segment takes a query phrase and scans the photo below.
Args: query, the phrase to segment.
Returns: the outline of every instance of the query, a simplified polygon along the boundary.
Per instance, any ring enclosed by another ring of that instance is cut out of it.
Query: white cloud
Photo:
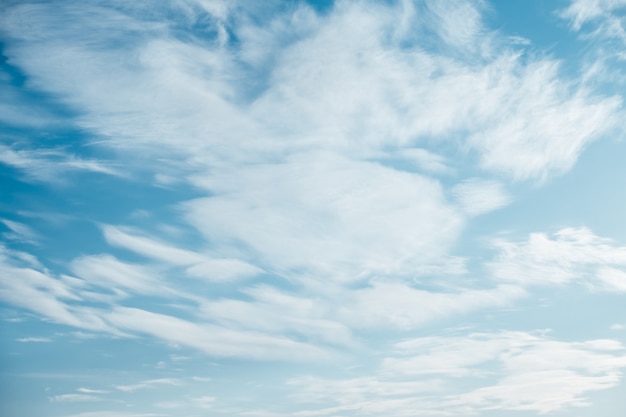
[[[73,171],[85,171],[117,176],[122,176],[120,172],[109,164],[106,164],[101,161],[85,159],[67,153],[60,150],[15,150],[5,145],[0,144],[0,163],[8,165],[21,170],[26,174],[26,179],[53,183],[64,182],[63,174]]]
[[[148,170],[159,186],[193,185],[197,197],[177,205],[175,213],[201,235],[193,249],[182,239],[164,239],[136,227],[101,225],[107,244],[143,257],[132,264],[108,253],[75,257],[67,266],[74,276],[50,273],[29,255],[1,254],[0,273],[0,299],[59,323],[120,336],[143,335],[222,358],[319,361],[353,347],[368,347],[360,338],[376,332],[403,332],[455,315],[505,306],[526,294],[526,284],[564,284],[583,278],[601,290],[625,291],[626,249],[583,229],[564,229],[552,236],[533,234],[525,242],[499,242],[500,255],[488,268],[502,284],[486,288],[455,287],[437,291],[417,286],[421,279],[459,277],[467,270],[466,260],[450,254],[468,219],[509,204],[506,181],[544,179],[569,171],[584,148],[619,123],[620,98],[599,96],[563,75],[556,60],[518,55],[500,44],[482,22],[483,2],[433,2],[340,2],[324,16],[303,5],[291,7],[268,20],[252,18],[260,6],[230,6],[223,2],[183,2],[150,11],[165,21],[147,20],[143,3],[117,8],[82,2],[15,4],[0,18],[7,38],[6,56],[28,77],[30,86],[79,111],[72,122],[117,152],[118,158]],[[306,376],[289,381],[299,399],[336,404],[294,415],[370,414],[386,417],[444,413],[443,406],[459,415],[489,410],[527,410],[546,412],[583,404],[585,393],[616,385],[625,362],[621,346],[610,341],[558,342],[534,334],[507,332],[413,339],[399,343],[373,376],[352,376],[342,381]],[[116,175],[117,171],[101,161],[75,158],[59,150],[21,149],[0,146],[0,160],[27,173],[33,179],[48,181],[59,173],[83,170]],[[212,39],[178,37],[177,19],[207,25],[217,35]],[[115,386],[122,393],[176,386],[182,380],[166,378]],[[80,388],[78,393],[55,396],[53,401],[85,401],[105,391]],[[189,397],[192,407],[213,408],[215,397]],[[148,309],[138,297],[166,297],[167,315],[155,301]],[[82,413],[80,417],[140,415],[102,412]],[[435,52],[426,40],[434,36],[445,44]],[[458,388],[457,381],[478,383],[478,389]],[[158,407],[178,407],[179,401],[160,401]],[[258,284],[270,274],[280,285]],[[445,175],[453,187],[433,177]],[[178,278],[201,278],[190,283]]]
[[[237,357],[261,359],[275,359],[299,361],[327,359],[331,357],[331,353],[313,345],[292,340],[284,337],[267,335],[256,331],[241,331],[206,323],[197,323],[171,316],[135,308],[117,307],[106,315],[106,320],[119,328],[150,335],[196,349],[211,355],[223,357]]]
[[[301,150],[324,149],[361,159],[384,149],[409,148],[433,138],[444,142],[461,134],[478,154],[483,169],[504,173],[518,179],[543,178],[569,170],[583,147],[606,132],[615,121],[619,99],[595,97],[560,75],[555,60],[524,60],[491,40],[496,35],[482,24],[482,5],[456,0],[448,5],[429,1],[419,10],[408,2],[390,6],[374,2],[339,3],[328,16],[318,16],[304,5],[275,13],[250,6],[206,10],[217,15],[206,21],[221,35],[211,42],[184,42],[170,35],[169,28],[175,19],[193,19],[189,14],[172,6],[162,24],[144,20],[140,7],[120,10],[70,2],[50,13],[48,4],[19,5],[9,8],[4,19],[8,35],[19,48],[9,45],[7,52],[13,62],[28,73],[33,83],[83,110],[79,123],[104,138],[109,145],[124,150],[139,148],[148,158],[157,154],[173,163],[172,154],[186,158],[183,170],[251,161],[267,162]],[[449,46],[435,53],[419,42],[433,32]],[[256,26],[247,14],[272,14],[271,24]],[[236,47],[224,41],[224,25],[239,38]],[[18,24],[26,20],[37,23],[29,27]],[[86,38],[83,25],[92,28]]]
[[[167,287],[163,285],[156,271],[142,265],[134,264],[123,262],[108,254],[84,256],[74,259],[71,263],[71,269],[73,273],[91,285],[105,288],[115,292],[129,290],[139,294],[157,294],[167,292]]]
[[[3,81],[10,81],[11,77],[0,68],[0,95],[4,98],[0,105],[0,123],[11,126],[27,127],[32,128],[51,128],[59,124],[58,120],[37,104],[30,102],[22,96],[16,88],[6,85]]]
[[[175,401],[159,401],[154,404],[155,406],[159,408],[170,409],[180,408],[184,406],[184,403]]]
[[[290,294],[268,286],[259,286],[242,290],[255,300],[251,302],[232,299],[222,299],[214,301],[205,301],[200,307],[202,316],[228,327],[235,326],[258,331],[262,331],[275,334],[297,334],[304,337],[313,342],[345,346],[354,346],[356,342],[349,327],[339,321],[334,316],[334,307],[331,300],[314,295],[308,296]]]
[[[214,196],[186,202],[187,219],[219,250],[229,253],[240,250],[243,258],[273,272],[289,276],[294,271],[306,272],[316,278],[348,282],[370,277],[375,274],[406,274],[414,266],[438,260],[459,232],[463,220],[446,202],[439,183],[422,176],[394,170],[375,163],[359,162],[328,154],[311,154],[294,157],[282,164],[267,164],[241,168],[198,178],[198,184],[210,190]]]
[[[264,273],[262,269],[242,260],[234,259],[209,259],[188,268],[185,271],[188,276],[205,279],[209,281],[218,282],[230,282],[255,276]]]
[[[49,398],[53,402],[85,402],[98,401],[101,399],[96,396],[84,394],[63,394],[61,395],[57,395]]]
[[[139,231],[133,229],[104,225],[102,228],[106,239],[109,244],[127,249],[140,254],[174,266],[187,266],[185,272],[189,277],[201,278],[211,281],[222,282],[233,281],[254,276],[264,272],[260,268],[238,259],[224,258],[216,258],[209,255],[180,248],[167,244],[152,237],[141,235]]]
[[[589,392],[611,388],[617,385],[621,379],[621,371],[626,365],[626,350],[619,342],[612,340],[593,340],[582,342],[570,342],[556,341],[538,333],[507,332],[475,333],[462,336],[434,336],[410,339],[397,343],[393,355],[383,359],[375,376],[364,378],[334,379],[303,377],[288,380],[288,385],[295,388],[294,399],[318,405],[293,414],[302,416],[333,415],[343,412],[349,415],[368,415],[394,417],[414,415],[415,410],[420,410],[421,415],[469,415],[488,411],[527,410],[543,413],[590,404],[583,395]]]
[[[589,97],[587,92],[567,83],[558,73],[558,63],[548,61],[537,61],[520,68],[518,58],[510,57],[495,63],[492,74],[474,81],[481,87],[488,89],[476,116],[486,122],[483,128],[471,134],[469,142],[480,149],[483,167],[510,175],[516,179],[538,178],[544,179],[551,175],[567,172],[573,165],[585,146],[611,129],[617,121],[616,116],[622,101],[617,97],[606,99]],[[502,93],[510,97],[502,108]],[[496,124],[489,117],[502,117]],[[486,86],[495,82],[497,86],[492,89]],[[512,75],[520,70],[522,75]]]
[[[418,289],[403,283],[374,282],[371,286],[361,289],[357,289],[346,295],[346,300],[338,308],[338,314],[343,322],[349,323],[351,327],[362,328],[375,327],[386,328],[390,326],[406,330],[414,328],[439,319],[480,309],[507,305],[512,301],[527,294],[521,288],[514,286],[501,286],[489,289],[461,289],[444,292],[437,292]]]
[[[30,310],[56,322],[85,329],[116,332],[104,323],[92,309],[72,306],[67,302],[80,301],[79,297],[68,283],[52,276],[45,270],[39,271],[23,265],[23,257],[19,257],[0,246],[0,277],[12,277],[12,279],[0,279],[0,299],[13,305]]]
[[[441,381],[434,380],[410,381],[387,381],[374,377],[365,377],[342,380],[332,380],[308,376],[294,378],[287,381],[287,385],[295,387],[296,391],[294,398],[303,402],[314,403],[334,397],[340,404],[349,405],[362,403],[374,397],[379,401],[385,397],[398,398],[442,391]]]
[[[561,15],[563,18],[570,19],[574,30],[580,30],[582,26],[586,23],[600,19],[606,19],[610,17],[612,13],[626,7],[626,0],[572,0],[570,4],[565,10],[561,11]],[[624,33],[622,28],[620,33]]]
[[[477,48],[486,48],[486,45],[480,45],[484,40],[485,30],[482,21],[482,14],[483,10],[486,6],[482,0],[474,2],[469,2],[462,0],[454,0],[447,2],[441,2],[434,0],[429,0],[425,2],[426,8],[433,15],[425,17],[435,20],[430,23],[437,29],[438,33],[445,42],[457,48],[461,49],[465,48],[471,51]]]
[[[103,390],[99,390],[81,387],[82,388],[78,388],[77,391],[84,394],[105,394],[109,392],[110,391]]]
[[[626,272],[615,268],[603,267],[605,268],[600,268],[596,274],[596,277],[600,283],[600,287],[605,289],[609,291],[622,292],[626,292]]]
[[[30,342],[39,343],[46,343],[51,342],[54,340],[52,338],[46,337],[24,337],[26,338],[21,338],[15,339],[19,342],[26,343],[32,343]]]
[[[469,179],[464,181],[453,188],[452,191],[464,211],[471,215],[476,215],[483,214],[507,205],[512,199],[505,190],[504,186],[501,183],[491,180]]]
[[[137,230],[109,225],[103,225],[102,228],[105,238],[110,245],[124,248],[143,255],[176,265],[190,265],[202,262],[207,259],[202,255],[192,251],[175,247],[147,236],[142,236]]]
[[[169,378],[162,378],[158,379],[155,379],[143,381],[139,383],[135,384],[127,385],[119,385],[114,387],[120,391],[129,392],[133,392],[139,390],[154,388],[164,385],[177,386],[183,384],[179,379]]]
[[[28,226],[22,223],[15,221],[7,219],[0,219],[0,223],[2,223],[12,231],[1,235],[6,238],[32,244],[38,242],[40,238],[38,234]]]
[[[198,397],[195,397],[191,399],[194,406],[198,408],[205,409],[210,409],[214,407],[214,402],[216,401],[216,397],[208,396],[202,396]]]
[[[618,246],[609,239],[597,236],[587,228],[564,228],[550,236],[542,233],[532,233],[526,241],[519,242],[497,241],[495,246],[501,251],[497,259],[489,265],[494,276],[499,280],[519,283],[525,285],[539,285],[564,284],[577,280],[585,279],[592,285],[611,291],[624,291],[623,269],[626,265],[626,247]]]

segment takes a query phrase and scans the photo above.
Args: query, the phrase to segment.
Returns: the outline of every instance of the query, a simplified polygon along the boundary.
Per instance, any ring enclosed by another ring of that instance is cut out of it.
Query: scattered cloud
[[[142,333],[200,350],[210,355],[222,357],[236,357],[262,359],[285,359],[294,361],[327,359],[332,356],[330,352],[313,345],[292,340],[282,336],[273,336],[255,331],[242,331],[210,324],[197,323],[166,315],[135,308],[117,307],[106,316],[106,320],[121,329]]]
[[[618,384],[622,376],[621,371],[626,365],[626,350],[619,342],[611,340],[593,340],[581,342],[566,342],[554,340],[540,333],[512,332],[491,333],[475,333],[459,336],[435,336],[409,339],[395,344],[393,355],[383,359],[375,376],[364,379],[326,379],[314,377],[301,377],[288,381],[288,385],[295,388],[295,398],[302,402],[320,405],[315,408],[311,406],[295,414],[302,416],[333,415],[339,412],[343,415],[406,416],[414,415],[416,408],[424,416],[453,414],[458,415],[474,414],[486,411],[527,410],[544,413],[571,407],[590,405],[583,395],[589,392],[611,388]],[[468,391],[466,383],[470,380],[482,387]]]
[[[116,176],[122,175],[117,169],[101,161],[85,159],[67,153],[61,150],[31,150],[27,149],[15,150],[5,145],[0,144],[0,162],[23,171],[27,180],[52,183],[58,183],[63,181],[63,174],[74,171],[84,171]]]
[[[77,389],[78,392],[86,394],[106,394],[110,391],[103,390],[99,390],[81,387]]]
[[[168,385],[177,386],[182,384],[181,380],[170,378],[162,378],[160,379],[155,379],[143,381],[139,383],[130,385],[119,385],[115,387],[117,389],[121,391],[128,392],[133,392],[139,390],[154,388],[161,385]]]
[[[25,224],[15,221],[7,219],[0,219],[0,223],[2,223],[11,231],[9,232],[2,233],[2,236],[7,239],[14,240],[26,243],[35,244],[39,241],[40,237],[34,230]]]
[[[370,287],[354,291],[350,294],[347,302],[338,308],[338,313],[341,318],[352,327],[361,328],[386,328],[393,327],[406,330],[415,328],[436,320],[459,314],[463,314],[474,310],[507,305],[516,299],[526,295],[524,290],[516,286],[505,285],[489,289],[460,289],[456,291],[439,292],[422,290],[400,283],[382,283],[375,283]]]
[[[101,399],[98,397],[93,395],[83,394],[63,394],[61,395],[57,395],[49,398],[53,402],[83,402],[87,401],[89,402],[94,401],[98,401]]]
[[[614,125],[620,98],[595,96],[559,74],[558,62],[545,58],[528,61],[493,42],[494,33],[483,26],[481,5],[459,1],[446,5],[426,1],[421,9],[405,1],[393,6],[366,2],[337,4],[330,16],[322,19],[303,3],[288,10],[274,10],[271,25],[255,25],[249,15],[260,11],[243,5],[219,13],[230,13],[229,23],[207,10],[197,10],[195,19],[203,14],[217,37],[207,41],[186,42],[170,35],[176,19],[187,19],[177,7],[164,8],[163,24],[145,19],[138,8],[117,9],[73,2],[57,7],[43,3],[11,6],[5,18],[5,31],[18,47],[7,49],[13,62],[28,73],[33,83],[83,111],[78,123],[102,137],[108,145],[121,150],[140,149],[144,155],[166,157],[169,151],[184,157],[190,169],[236,166],[246,161],[266,163],[311,150],[325,150],[362,160],[389,148],[408,150],[427,140],[446,141],[462,132],[468,146],[477,153],[482,168],[518,179],[543,178],[569,170],[584,147]],[[434,51],[419,44],[419,34],[434,33],[449,47]],[[237,37],[238,60],[233,58],[231,36]],[[29,30],[17,23],[25,19],[39,23]],[[119,37],[126,37],[125,48],[111,47]],[[86,40],[83,25],[93,28]],[[74,43],[78,33],[84,35],[79,46]]]
[[[330,154],[297,156],[281,164],[256,165],[197,179],[199,185],[212,192],[213,196],[190,201],[184,204],[187,220],[209,240],[215,243],[216,250],[231,253],[238,250],[244,260],[262,265],[265,269],[288,277],[295,271],[305,271],[311,276],[343,282],[362,280],[377,274],[405,274],[415,265],[431,262],[441,257],[462,226],[462,218],[446,201],[439,183],[423,176],[394,170],[376,163],[356,161]],[[238,242],[236,248],[229,242]]]
[[[2,216],[4,244],[0,245],[0,299],[2,307],[24,309],[52,324],[74,328],[68,349],[117,338],[128,344],[140,339],[161,352],[144,360],[141,376],[115,384],[85,379],[74,393],[50,396],[47,406],[77,406],[107,398],[159,398],[144,410],[209,410],[216,415],[409,417],[482,414],[512,411],[547,413],[590,404],[587,394],[619,385],[626,362],[625,348],[615,340],[560,341],[543,332],[511,331],[522,322],[479,322],[484,330],[435,332],[436,322],[509,307],[544,286],[582,285],[599,298],[626,294],[626,246],[582,227],[494,241],[495,259],[466,243],[506,234],[491,227],[490,214],[520,199],[517,190],[529,185],[528,194],[572,168],[589,145],[624,128],[621,88],[596,89],[597,73],[619,74],[608,60],[587,60],[568,73],[569,63],[537,49],[531,32],[518,37],[489,25],[495,9],[484,0],[338,1],[326,6],[299,2],[229,2],[221,0],[180,0],[159,3],[67,0],[9,2],[0,17],[0,89],[8,98],[0,107],[0,123],[9,131],[0,138],[0,160],[17,184],[6,206],[23,217]],[[572,40],[626,44],[624,0],[572,0],[558,15],[570,22]],[[259,384],[258,392],[287,393],[285,404],[269,404],[269,395],[252,408],[254,380],[270,368],[286,385]],[[86,173],[104,174],[90,184],[109,201],[96,208],[78,198]],[[101,241],[76,248],[80,231],[70,219],[88,220],[102,231]],[[123,411],[94,410],[65,417],[147,417],[135,403],[119,404],[137,407]],[[28,329],[10,336],[18,342],[51,342]],[[131,182],[140,193],[135,200],[109,182]],[[46,227],[33,227],[43,220],[54,228],[56,248],[47,243]],[[183,400],[159,395],[178,387],[190,388]],[[534,222],[530,219],[510,232],[525,235]],[[612,317],[607,322],[615,332],[624,328]],[[11,249],[27,242],[32,253]],[[219,361],[214,374],[201,367]],[[230,380],[238,389],[224,396]],[[430,336],[415,337],[417,331],[430,331]]]
[[[477,215],[486,213],[504,206],[510,203],[511,198],[505,190],[503,184],[493,181],[486,181],[478,179],[472,179],[464,181],[453,188],[453,193],[458,200],[463,210],[470,215]]]
[[[162,290],[155,285],[158,280],[155,278],[156,273],[142,266],[129,264],[118,260],[110,255],[91,255],[73,260],[71,267],[73,273],[84,280],[88,283],[113,289],[118,288],[133,290],[144,294]]]
[[[614,35],[619,35],[624,36],[624,29],[620,23],[620,20],[612,13],[618,12],[622,9],[626,8],[626,1],[622,0],[572,0],[569,6],[561,12],[561,17],[571,20],[571,25],[574,30],[580,30],[583,25],[589,22],[605,20],[606,25],[605,30]]]
[[[21,338],[15,339],[19,342],[26,343],[46,343],[51,342],[54,340],[52,338],[46,337],[27,337],[23,338]]]
[[[203,409],[210,409],[214,407],[214,403],[217,399],[215,397],[207,396],[199,396],[201,397],[196,397],[192,398],[192,402],[195,407]]]
[[[141,235],[139,231],[125,228],[106,225],[102,227],[105,238],[109,244],[129,250],[147,257],[152,258],[173,266],[187,266],[185,271],[188,276],[218,282],[234,281],[254,276],[264,272],[258,267],[239,259],[211,257],[207,254],[181,249],[162,242],[155,238]]]
[[[540,233],[532,233],[526,241],[514,242],[500,240],[495,243],[500,252],[496,260],[489,265],[495,278],[502,281],[519,283],[523,285],[543,285],[566,284],[576,280],[586,280],[590,285],[611,291],[624,291],[624,274],[622,270],[626,265],[626,247],[618,245],[609,239],[597,236],[588,228],[564,228],[551,235]]]

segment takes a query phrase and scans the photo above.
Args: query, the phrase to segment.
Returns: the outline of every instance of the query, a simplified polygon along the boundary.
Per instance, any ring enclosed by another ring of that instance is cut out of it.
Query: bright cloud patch
[[[211,191],[213,196],[186,203],[189,221],[210,240],[227,243],[221,250],[227,253],[233,251],[231,242],[245,245],[241,255],[279,273],[290,274],[291,270],[304,271],[326,280],[352,281],[378,274],[406,274],[412,266],[439,258],[451,240],[458,234],[462,219],[445,200],[440,186],[437,182],[420,175],[396,171],[374,163],[353,161],[333,156],[316,155],[308,157],[299,156],[281,164],[257,165],[201,180],[200,185]]]
[[[568,406],[585,406],[584,393],[616,386],[622,368],[626,367],[626,358],[624,346],[611,340],[594,340],[583,342],[558,342],[540,334],[517,332],[499,333],[471,334],[461,337],[426,337],[407,340],[394,345],[394,356],[383,359],[375,375],[367,379],[328,380],[309,377],[293,379],[288,383],[298,391],[297,398],[306,403],[335,403],[335,405],[315,411],[301,411],[299,415],[331,415],[338,413],[353,415],[368,413],[375,415],[408,416],[420,409],[421,415],[439,415],[443,413],[473,414],[489,410],[531,410],[542,413],[558,410]],[[475,380],[482,387],[469,391],[462,389],[466,380]]]
[[[626,364],[622,298],[626,292],[626,230],[623,226],[624,128],[624,2],[615,0],[573,1],[556,4],[458,0],[328,1],[306,0],[265,2],[185,0],[155,1],[9,1],[0,8],[0,269],[0,319],[3,323],[1,382],[12,389],[0,401],[4,414],[60,417],[217,416],[430,416],[558,413],[564,417],[579,417],[580,406],[595,416],[624,409],[622,372]],[[574,325],[562,305],[577,305],[590,325]],[[544,331],[533,301],[550,314]]]
[[[523,284],[538,285],[565,284],[578,279],[588,279],[594,286],[599,279],[601,285],[610,290],[623,291],[623,270],[626,263],[626,246],[617,246],[609,240],[595,235],[589,230],[584,228],[567,228],[556,232],[552,238],[540,233],[531,234],[526,242],[516,243],[501,241],[496,244],[502,252],[497,260],[490,265],[495,277],[502,280],[519,282]]]

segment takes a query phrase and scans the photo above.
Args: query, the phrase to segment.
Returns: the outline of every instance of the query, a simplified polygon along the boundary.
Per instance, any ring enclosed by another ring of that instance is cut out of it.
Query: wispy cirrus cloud
[[[5,219],[0,219],[0,223],[4,224],[10,231],[2,234],[5,239],[14,240],[18,241],[32,244],[36,244],[41,237],[31,228],[25,224],[13,220]]]
[[[615,36],[623,38],[625,34],[622,22],[617,15],[620,11],[623,12],[626,7],[626,1],[622,0],[572,0],[569,6],[561,11],[561,16],[571,20],[571,25],[574,30],[580,30],[585,23],[601,21],[603,27],[596,32],[604,35]]]
[[[613,83],[623,86],[626,81],[622,74],[621,65],[626,59],[626,54],[622,51],[626,43],[626,2],[622,0],[571,0],[568,6],[559,11],[559,16],[569,22],[571,30],[575,32],[584,40],[591,43],[593,47],[587,54],[583,63],[585,72],[585,78],[592,82],[597,81]]]
[[[93,395],[85,394],[60,394],[62,395],[57,395],[50,397],[50,401],[55,402],[89,402],[102,400],[98,397]]]
[[[154,237],[143,235],[137,230],[108,225],[102,227],[105,238],[110,245],[117,246],[162,262],[167,265],[186,267],[185,272],[188,276],[216,282],[227,282],[251,277],[263,273],[263,269],[239,259],[218,257],[205,253],[179,248],[163,242]]]
[[[49,149],[45,150],[21,149],[16,150],[3,144],[0,144],[0,162],[7,165],[23,171],[26,180],[33,181],[55,183],[62,183],[64,180],[63,175],[72,172],[80,171],[91,172],[109,175],[120,176],[123,174],[109,164],[97,160],[81,158],[60,150]]]
[[[446,414],[472,414],[486,411],[527,410],[543,413],[559,410],[563,408],[588,405],[583,394],[615,386],[621,378],[621,371],[626,365],[625,347],[615,340],[592,340],[581,342],[564,342],[555,340],[539,332],[497,332],[493,333],[472,333],[461,336],[436,336],[410,339],[397,343],[394,348],[394,355],[383,359],[375,376],[365,379],[326,379],[311,377],[296,378],[287,382],[295,391],[295,398],[305,403],[321,405],[315,409],[304,409],[295,414],[303,416],[341,415],[409,416],[420,410],[421,415],[430,416]],[[468,391],[462,383],[471,379],[483,387]]]
[[[9,49],[13,61],[28,72],[35,83],[86,111],[80,122],[116,147],[136,146],[153,156],[156,143],[185,156],[192,166],[217,165],[226,161],[257,160],[305,149],[327,149],[362,157],[385,147],[413,147],[430,137],[445,141],[461,132],[478,155],[481,167],[520,179],[539,178],[568,171],[584,147],[616,123],[615,115],[620,101],[617,97],[598,97],[559,76],[558,63],[548,59],[524,61],[519,54],[490,41],[494,35],[482,26],[480,8],[462,1],[454,9],[428,2],[417,12],[408,4],[393,6],[338,3],[331,15],[321,18],[305,5],[275,15],[272,25],[255,27],[247,17],[255,9],[232,8],[229,30],[238,38],[239,59],[234,59],[230,36],[224,34],[224,18],[191,2],[191,17],[174,7],[161,11],[164,23],[142,20],[139,8],[114,9],[87,4],[63,6],[52,20],[45,4],[12,7],[5,20],[11,24],[27,17],[46,28],[46,36],[8,23],[5,30],[21,48]],[[181,20],[206,18],[217,37],[184,42],[170,34]],[[438,34],[452,49],[435,52],[420,47],[413,34],[430,30]],[[64,48],[88,21],[96,28],[87,40],[71,49]],[[266,74],[255,89],[239,80],[255,73]],[[58,65],[57,50],[63,50],[64,62],[72,62],[72,75]],[[122,50],[112,46],[120,35],[131,39]],[[487,50],[467,51],[467,44],[488,44]],[[293,35],[291,42],[270,42],[288,33]],[[319,62],[334,62],[330,67]],[[259,45],[258,38],[269,41]]]
[[[143,381],[139,383],[135,384],[127,385],[119,385],[115,387],[117,389],[121,391],[128,392],[133,392],[139,390],[150,389],[162,385],[171,385],[176,386],[181,385],[182,381],[177,379],[169,378],[162,378],[160,379],[155,379]]]
[[[307,343],[296,341],[283,336],[276,336],[268,335],[258,331],[243,331],[215,325],[208,323],[201,323],[184,320],[176,317],[135,308],[117,307],[110,312],[106,314],[106,320],[119,328],[153,336],[165,340],[193,348],[211,355],[222,357],[239,357],[261,359],[286,359],[295,361],[328,359],[333,354],[326,349]]]
[[[84,394],[106,394],[110,392],[106,390],[100,390],[87,388],[81,387],[82,388],[78,388],[77,391]]]
[[[53,341],[53,339],[52,338],[44,337],[23,337],[25,338],[21,338],[15,339],[19,342],[24,343],[48,343]]]
[[[492,180],[488,181],[473,178],[464,181],[453,188],[452,192],[458,200],[463,210],[471,215],[478,215],[486,213],[504,206],[510,203],[511,198],[501,183]]]
[[[216,317],[209,317],[209,321],[192,321],[174,316],[132,307],[127,307],[117,304],[128,294],[145,296],[169,294],[184,300],[197,302],[203,299],[198,296],[193,297],[183,292],[170,290],[139,267],[123,263],[108,257],[80,258],[72,265],[85,279],[66,276],[54,277],[47,270],[39,271],[19,264],[16,260],[6,257],[0,260],[0,271],[4,277],[19,278],[15,280],[0,279],[0,299],[11,304],[34,312],[57,323],[127,338],[132,334],[149,336],[195,349],[208,354],[223,357],[240,357],[262,359],[323,360],[336,354],[326,347],[296,340],[281,334],[270,334],[252,326],[245,330],[215,324]],[[345,331],[341,326],[320,320],[320,329],[304,332],[316,334],[326,327],[340,333]],[[96,307],[91,304],[94,300],[105,305]],[[308,323],[316,324],[314,318]]]

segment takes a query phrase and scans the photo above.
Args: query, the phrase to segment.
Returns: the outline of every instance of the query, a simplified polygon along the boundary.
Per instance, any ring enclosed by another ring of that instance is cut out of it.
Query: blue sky
[[[626,405],[626,264],[624,98],[626,83],[626,0],[499,1],[265,1],[177,0],[157,2],[109,0],[5,1],[0,5],[0,239],[0,413],[17,417],[198,417],[202,416],[307,417],[536,416],[621,417]]]

